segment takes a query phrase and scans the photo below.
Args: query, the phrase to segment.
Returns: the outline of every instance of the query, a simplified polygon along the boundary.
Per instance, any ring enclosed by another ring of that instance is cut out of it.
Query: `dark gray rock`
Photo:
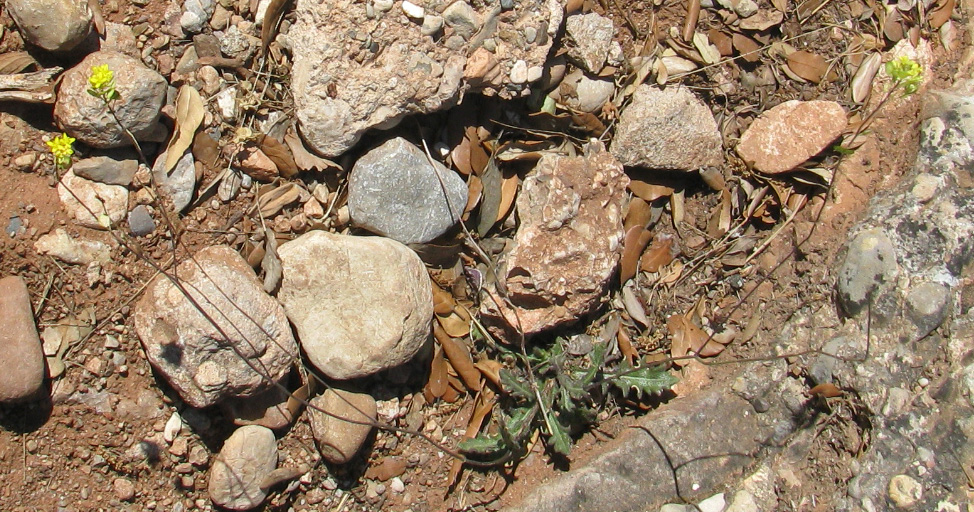
[[[129,159],[119,160],[106,156],[95,156],[79,160],[71,166],[76,175],[87,179],[105,184],[127,186],[131,184],[133,178],[139,167],[138,161]]]
[[[174,168],[167,173],[164,167],[168,152],[164,152],[158,156],[153,166],[152,173],[160,193],[171,200],[175,211],[180,212],[186,208],[192,201],[196,183],[195,161],[191,151],[186,151],[176,164]]]
[[[350,175],[348,185],[348,204],[353,225],[407,244],[428,242],[443,234],[457,223],[467,202],[467,187],[461,177],[438,162],[431,163],[423,151],[402,138],[395,138],[370,151],[357,161]]]
[[[145,205],[137,205],[128,215],[128,222],[130,231],[135,237],[150,235],[154,230],[156,226],[154,219],[148,210]]]

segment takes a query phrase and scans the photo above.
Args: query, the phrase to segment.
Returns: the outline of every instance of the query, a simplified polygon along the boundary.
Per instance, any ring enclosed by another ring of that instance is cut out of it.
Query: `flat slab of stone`
[[[739,156],[747,162],[751,163],[756,170],[770,174],[780,173],[789,171],[821,152],[842,133],[847,124],[847,117],[843,108],[837,102],[820,100],[807,101],[791,100],[774,107],[765,112],[752,123],[742,135],[736,149]]]
[[[42,387],[45,374],[44,354],[35,324],[30,298],[25,281],[17,276],[10,276],[0,279],[0,350],[4,354],[0,359],[0,403],[19,403],[34,398]]]

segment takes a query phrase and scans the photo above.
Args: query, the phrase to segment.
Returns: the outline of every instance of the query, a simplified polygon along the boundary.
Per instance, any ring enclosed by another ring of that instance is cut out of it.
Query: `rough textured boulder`
[[[622,218],[625,190],[629,182],[620,163],[597,142],[586,147],[586,155],[581,157],[544,156],[526,178],[517,200],[517,207],[521,223],[508,253],[500,260],[509,298],[517,309],[517,318],[495,293],[482,301],[482,312],[489,316],[503,316],[510,327],[517,327],[517,319],[526,335],[571,322],[595,309],[605,297],[605,288],[618,266],[624,236]]]
[[[331,379],[348,379],[366,376],[408,362],[430,338],[433,310],[431,285],[423,263],[415,253],[400,243],[386,238],[344,236],[314,230],[281,246],[279,252],[283,267],[283,279],[278,297],[296,328],[301,345],[311,363]]]
[[[660,89],[654,86],[643,84],[636,89],[631,103],[621,114],[616,133],[609,150],[624,165],[659,169],[694,170],[709,166],[718,166],[723,162],[722,139],[710,109],[687,88],[679,86]]]
[[[44,356],[36,328],[29,294],[25,283],[21,277],[9,276],[0,280],[0,349],[4,353],[0,360],[0,403],[15,403],[31,399],[37,395],[42,386],[45,373]]]
[[[128,190],[124,187],[116,185],[109,185],[88,180],[75,175],[73,171],[68,170],[62,178],[57,187],[59,197],[68,214],[80,225],[96,229],[107,229],[101,216],[106,215],[112,226],[116,225],[125,218],[128,206]]]
[[[810,101],[791,100],[771,108],[754,121],[742,135],[736,149],[741,158],[752,164],[755,169],[770,174],[785,172],[793,169],[824,149],[842,133],[847,124],[847,117],[843,108],[837,102],[820,100]]]
[[[125,54],[107,51],[100,51],[91,54],[74,67],[65,72],[58,91],[54,114],[58,126],[70,135],[93,147],[108,148],[131,146],[131,142],[102,101],[88,93],[88,81],[93,65],[107,65],[114,73],[119,99],[112,103],[120,122],[140,141],[165,139],[165,131],[158,122],[161,109],[166,99],[167,81],[158,73],[148,68],[139,60]]]
[[[319,450],[325,460],[334,464],[345,464],[356,455],[372,431],[372,426],[361,422],[377,421],[377,405],[372,395],[333,389],[328,389],[321,395],[311,400],[312,406],[309,410],[311,424]],[[356,422],[344,421],[344,418]]]
[[[267,389],[286,374],[297,359],[298,349],[282,307],[264,292],[252,269],[240,255],[225,245],[206,248],[178,266],[176,273],[183,287],[219,328],[215,327],[169,279],[160,275],[150,284],[134,311],[135,326],[149,360],[186,402],[195,407],[206,407],[228,397],[250,396]]]
[[[216,505],[231,510],[249,510],[257,507],[266,499],[267,491],[261,488],[262,481],[276,468],[278,461],[278,451],[275,437],[272,431],[262,426],[252,425],[239,428],[228,438],[213,463],[209,476],[208,490],[210,498]]]
[[[26,41],[48,51],[65,52],[74,48],[86,38],[91,31],[92,15],[86,0],[8,0],[6,3],[7,11],[16,23]]]
[[[348,179],[348,204],[352,222],[357,226],[404,243],[426,243],[443,234],[457,223],[467,201],[467,185],[457,174],[436,161],[432,163],[421,150],[402,138],[395,138],[370,151],[357,161]]]
[[[292,87],[301,134],[314,150],[329,157],[339,155],[356,143],[367,129],[392,127],[407,115],[431,112],[453,106],[466,88],[514,98],[530,91],[526,83],[541,78],[541,70],[562,21],[563,8],[557,0],[527,0],[518,3],[517,9],[505,11],[495,2],[473,7],[456,5],[464,2],[434,2],[425,7],[396,1],[383,5],[345,0],[299,0],[296,9],[297,20],[286,38],[294,54]]]

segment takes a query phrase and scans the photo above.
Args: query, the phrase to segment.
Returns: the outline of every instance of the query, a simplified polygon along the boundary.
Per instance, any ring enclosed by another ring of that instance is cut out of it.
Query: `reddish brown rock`
[[[36,396],[42,385],[45,372],[42,348],[35,325],[30,298],[26,285],[22,278],[15,276],[11,276],[0,279],[0,350],[4,354],[0,359],[0,403],[14,403],[26,401]]]
[[[584,157],[544,156],[525,180],[517,204],[521,225],[516,234],[511,249],[502,260],[503,275],[510,300],[517,309],[517,316],[495,295],[482,301],[482,312],[489,317],[504,317],[508,325],[516,328],[518,322],[526,335],[572,322],[597,308],[605,296],[605,287],[616,271],[620,258],[623,233],[622,215],[625,190],[629,181],[623,171],[623,166],[599,144],[587,145]]]
[[[741,137],[736,149],[740,157],[753,165],[756,170],[770,174],[780,173],[790,171],[824,149],[841,134],[847,124],[847,117],[843,108],[837,102],[820,100],[806,101],[791,100],[783,103],[767,111],[754,121]]]
[[[279,171],[276,165],[262,150],[255,148],[245,149],[242,154],[243,158],[240,164],[240,169],[257,181],[266,182],[272,181],[279,175]]]

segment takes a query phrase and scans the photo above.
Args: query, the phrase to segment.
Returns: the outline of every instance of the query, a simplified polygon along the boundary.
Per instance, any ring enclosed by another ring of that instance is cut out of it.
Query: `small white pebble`
[[[918,385],[921,387],[925,387],[929,385],[930,383],[929,379],[925,377],[922,377],[918,379]]]
[[[425,9],[407,0],[402,2],[402,8],[405,14],[409,17],[413,19],[423,19],[425,15]]]
[[[389,487],[392,492],[398,494],[404,492],[405,488],[405,484],[400,477],[394,477],[390,482]]]

